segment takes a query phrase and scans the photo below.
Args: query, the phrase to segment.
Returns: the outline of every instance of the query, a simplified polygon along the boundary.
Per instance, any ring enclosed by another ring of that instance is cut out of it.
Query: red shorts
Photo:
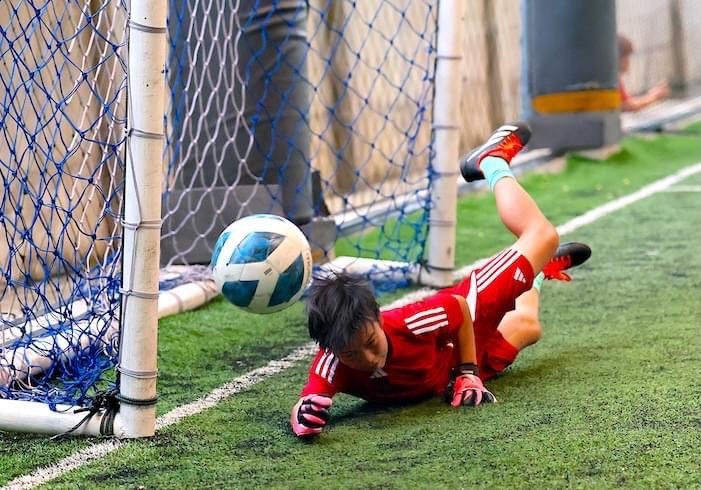
[[[531,288],[534,277],[533,269],[529,261],[520,252],[509,248],[491,258],[479,267],[473,270],[469,276],[452,287],[442,291],[452,294],[462,295],[467,299],[468,307],[472,316],[475,335],[478,365],[483,358],[495,331],[505,314],[515,308],[516,298]]]

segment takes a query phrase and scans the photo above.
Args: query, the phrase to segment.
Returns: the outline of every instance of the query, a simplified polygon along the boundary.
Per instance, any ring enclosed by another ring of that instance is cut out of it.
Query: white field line
[[[291,367],[299,361],[312,355],[317,347],[310,341],[282,359],[271,361],[263,367],[251,371],[214,390],[198,400],[176,408],[157,419],[157,430],[178,422],[184,418],[196,415],[207,409],[214,407],[217,403]],[[84,465],[101,458],[125,445],[127,441],[112,439],[85,448],[63,459],[52,465],[40,468],[30,474],[16,478],[8,483],[2,490],[30,489],[46,483]],[[688,177],[701,172],[701,162],[683,169],[670,176],[652,183],[633,193],[611,201],[573,219],[557,228],[561,236],[570,233],[607,215],[654,194],[665,190]],[[384,308],[392,308],[427,296],[433,293],[434,289],[424,288],[403,297]],[[475,265],[469,265],[457,271],[457,276],[465,276]]]
[[[679,185],[681,186],[675,186],[664,190],[663,192],[672,193],[701,193],[701,185],[683,185],[685,186]]]
[[[569,221],[563,225],[559,226],[558,230],[561,235],[569,233],[583,226],[591,223],[611,213],[629,205],[635,202],[650,196],[655,193],[664,190],[694,174],[701,172],[701,162],[684,168],[672,175],[648,185],[633,193],[611,201]]]

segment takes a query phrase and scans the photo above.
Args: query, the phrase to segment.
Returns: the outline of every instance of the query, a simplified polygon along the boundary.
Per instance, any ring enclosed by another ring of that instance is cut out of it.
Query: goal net
[[[171,0],[169,29],[170,43],[168,74],[171,101],[168,113],[167,188],[164,198],[163,256],[165,265],[208,262],[216,237],[225,226],[243,215],[266,211],[284,215],[302,227],[310,238],[318,263],[345,256],[396,261],[400,264],[416,264],[423,257],[431,202],[427,193],[434,175],[429,167],[433,150],[433,117],[436,72],[438,1],[405,0],[356,2],[319,0],[208,2]],[[401,283],[409,269],[399,264],[400,273],[390,276]],[[235,71],[221,68],[237,66]]]
[[[460,62],[460,0],[161,0],[143,3],[123,0],[67,0],[63,2],[10,0],[0,3],[1,115],[0,173],[3,187],[0,214],[0,429],[63,432],[83,421],[73,407],[89,407],[99,423],[74,433],[112,433],[116,407],[150,411],[145,423],[152,426],[155,397],[155,328],[157,317],[182,309],[185,303],[210,299],[215,293],[206,268],[217,236],[232,220],[261,211],[287,216],[309,236],[317,264],[362,270],[382,288],[397,288],[416,276],[418,265],[428,261],[425,276],[441,283],[452,268],[455,209]],[[168,297],[166,291],[195,283],[196,296]],[[17,417],[17,403],[32,403],[37,416]],[[72,414],[59,424],[52,414]],[[146,427],[125,435],[149,435]]]

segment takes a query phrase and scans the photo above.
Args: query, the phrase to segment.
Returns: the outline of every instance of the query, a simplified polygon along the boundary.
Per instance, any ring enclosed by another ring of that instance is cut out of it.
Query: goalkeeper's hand
[[[300,400],[293,407],[290,420],[293,432],[299,437],[309,437],[320,433],[329,420],[330,416],[329,410],[332,405],[332,398],[322,395],[311,394],[300,398]]]
[[[451,405],[454,407],[463,406],[477,406],[483,403],[491,403],[496,402],[496,397],[488,390],[484,386],[480,378],[478,377],[477,366],[473,364],[462,364],[454,369],[452,375],[453,379],[452,384]]]

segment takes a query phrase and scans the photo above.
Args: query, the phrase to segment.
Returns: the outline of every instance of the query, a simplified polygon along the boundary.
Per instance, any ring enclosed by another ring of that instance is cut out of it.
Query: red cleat
[[[479,167],[482,159],[488,156],[493,156],[501,158],[510,164],[512,159],[527,143],[531,135],[530,129],[526,123],[520,122],[514,122],[502,126],[497,129],[484,144],[472,151],[460,164],[461,173],[464,179],[468,182],[485,178]]]
[[[581,265],[589,259],[591,255],[591,248],[586,244],[575,242],[566,242],[559,246],[555,255],[545,266],[542,271],[546,279],[563,281],[568,282],[572,280],[571,276],[564,271],[570,268]]]

